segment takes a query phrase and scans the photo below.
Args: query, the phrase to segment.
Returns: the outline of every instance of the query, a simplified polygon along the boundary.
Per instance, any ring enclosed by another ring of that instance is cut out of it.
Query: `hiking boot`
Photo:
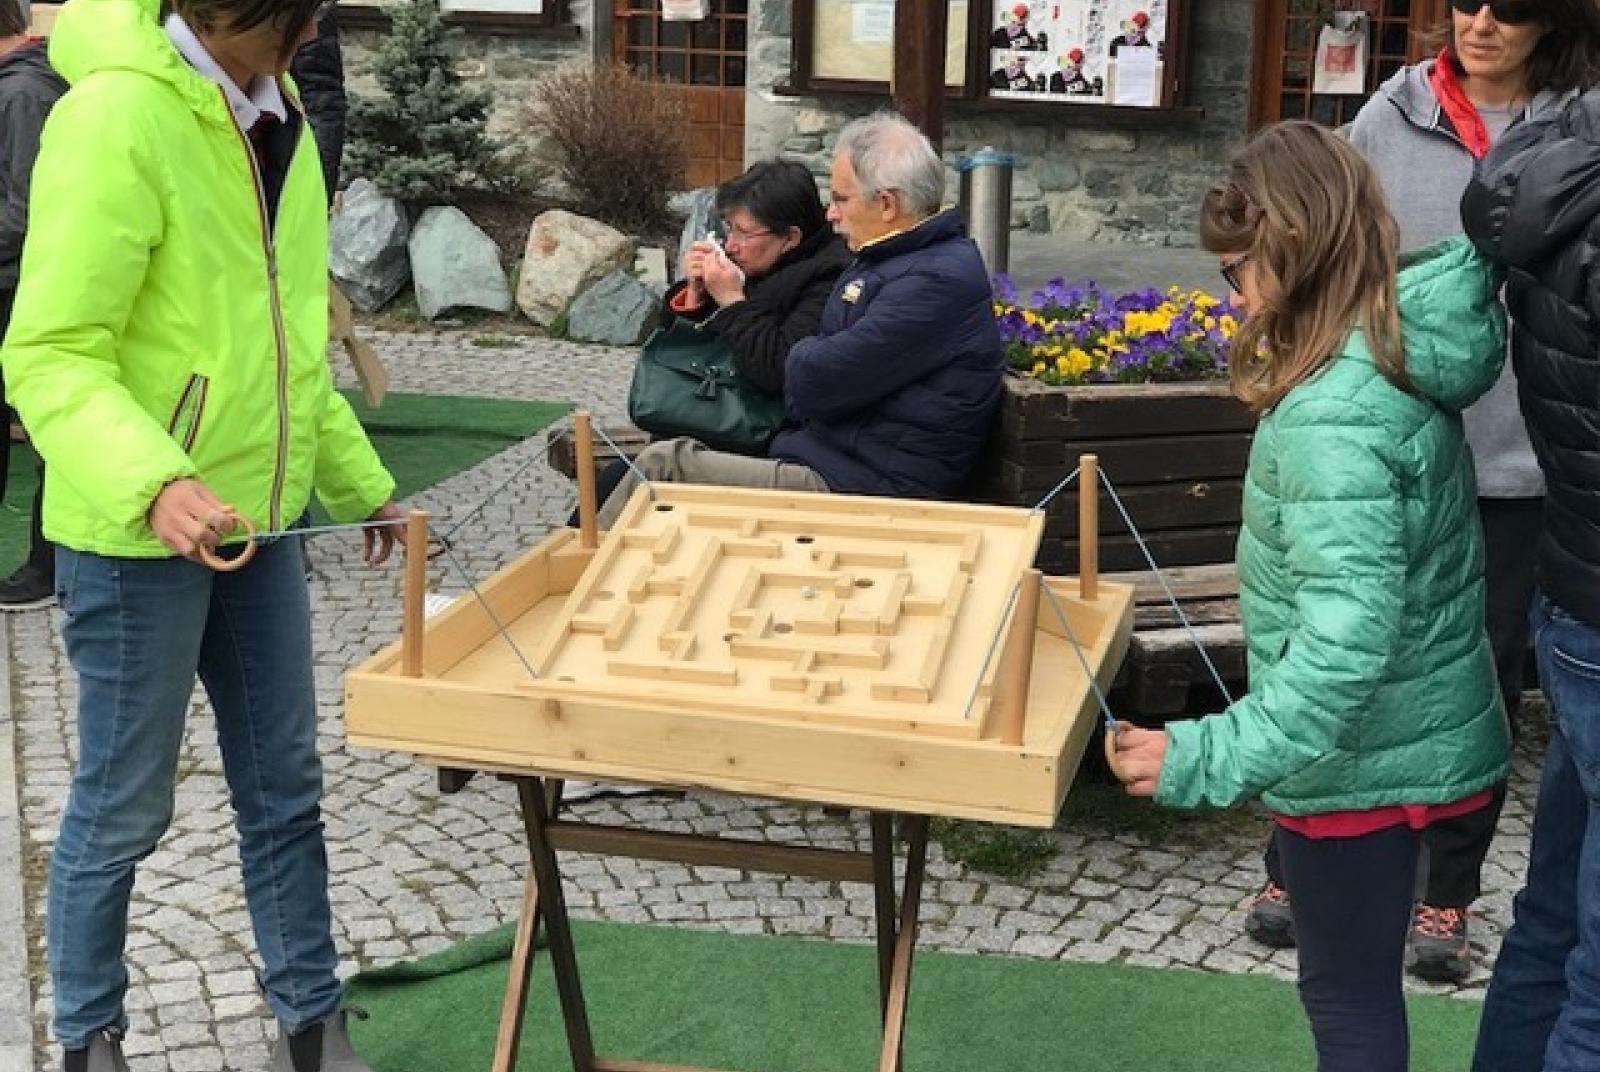
[[[1419,978],[1435,983],[1456,984],[1464,982],[1471,973],[1472,959],[1468,941],[1468,912],[1466,908],[1438,907],[1419,902],[1415,911],[1409,939],[1409,971]]]
[[[1262,944],[1275,949],[1293,948],[1296,944],[1295,933],[1288,892],[1270,879],[1253,899],[1246,916],[1244,929],[1247,935]]]
[[[0,582],[0,611],[23,611],[53,606],[56,601],[52,579],[30,564],[25,564]]]
[[[280,1022],[279,1036],[273,1052],[272,1072],[372,1072],[372,1068],[356,1054],[349,1037],[346,1023],[347,1011],[341,1010],[293,1035],[286,1034]]]
[[[93,1035],[87,1048],[64,1050],[63,1072],[129,1072],[129,1066],[124,1057],[121,1045],[121,1035],[109,1030],[103,1030]]]

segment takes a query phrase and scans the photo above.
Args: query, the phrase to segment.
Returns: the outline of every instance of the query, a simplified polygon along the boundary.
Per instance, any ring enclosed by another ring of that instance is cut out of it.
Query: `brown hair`
[[[1374,169],[1344,139],[1319,124],[1293,120],[1264,128],[1235,156],[1229,176],[1206,193],[1200,215],[1200,239],[1206,250],[1223,255],[1247,255],[1262,292],[1260,304],[1245,320],[1233,342],[1230,364],[1234,394],[1258,411],[1268,409],[1321,368],[1341,347],[1353,327],[1362,330],[1379,369],[1393,384],[1409,391],[1396,296],[1398,230]]]
[[[302,31],[315,15],[323,0],[163,0],[163,13],[174,11],[195,31],[205,33],[221,29],[243,32],[264,24],[271,24],[281,31],[279,59],[286,60],[293,54]]]
[[[1591,0],[1524,0],[1547,29],[1527,61],[1525,88],[1532,95],[1548,90],[1560,93],[1574,89],[1583,90],[1600,83],[1600,7]],[[1448,13],[1440,23],[1419,36],[1424,48],[1434,56],[1442,50],[1458,75],[1465,72],[1455,51],[1453,13]]]
[[[0,0],[0,36],[9,37],[26,34],[29,28],[29,22],[21,9],[21,0]]]

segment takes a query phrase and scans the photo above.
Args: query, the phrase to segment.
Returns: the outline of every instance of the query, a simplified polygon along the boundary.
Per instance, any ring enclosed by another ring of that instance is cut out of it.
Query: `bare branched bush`
[[[535,82],[525,114],[529,127],[551,141],[558,154],[557,172],[578,197],[578,210],[629,233],[656,233],[669,225],[668,201],[672,193],[683,186],[688,152],[688,133],[682,88],[639,76],[625,65],[613,63],[566,67]]]

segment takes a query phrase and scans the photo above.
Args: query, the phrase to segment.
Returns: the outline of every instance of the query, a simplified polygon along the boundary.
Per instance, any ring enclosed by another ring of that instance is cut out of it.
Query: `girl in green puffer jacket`
[[[1314,123],[1285,123],[1257,134],[1203,203],[1201,236],[1248,317],[1235,343],[1232,376],[1236,393],[1262,413],[1247,472],[1238,563],[1252,689],[1223,713],[1156,731],[1124,729],[1117,736],[1114,767],[1130,793],[1178,807],[1227,806],[1259,795],[1275,815],[1300,952],[1300,991],[1315,1037],[1321,1072],[1397,1072],[1408,1065],[1402,970],[1421,828],[1490,803],[1490,788],[1507,774],[1509,736],[1484,627],[1483,556],[1474,482],[1459,412],[1493,384],[1503,357],[1503,320],[1490,271],[1463,239],[1432,247],[1397,265],[1397,229],[1372,168],[1342,139]]]

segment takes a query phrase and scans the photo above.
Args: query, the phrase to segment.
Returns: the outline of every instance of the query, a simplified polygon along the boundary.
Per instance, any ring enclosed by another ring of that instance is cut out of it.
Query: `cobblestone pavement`
[[[316,670],[327,778],[326,813],[338,938],[344,971],[430,952],[516,917],[525,857],[511,787],[482,778],[449,798],[435,792],[432,774],[405,757],[347,748],[342,741],[340,675],[399,632],[400,570],[363,570],[354,540],[322,536],[313,543]],[[1086,961],[1110,961],[1293,977],[1293,954],[1269,952],[1241,936],[1241,903],[1261,882],[1259,819],[1217,824],[1215,836],[1162,844],[1088,817],[1054,834],[1062,852],[1041,875],[1021,885],[965,868],[931,852],[923,948]],[[131,971],[129,1055],[135,1072],[265,1070],[273,1025],[252,984],[253,946],[241,896],[226,791],[210,720],[197,696],[181,762],[175,826],[138,872],[128,950]],[[709,868],[578,857],[567,860],[568,898],[577,916],[731,931],[865,940],[874,911],[870,888]],[[13,615],[10,645],[37,1069],[60,1067],[46,1034],[49,996],[42,949],[43,877],[74,754],[74,682],[59,641],[57,612]],[[631,354],[535,339],[491,349],[463,334],[385,335],[375,340],[393,372],[394,389],[573,401],[592,407],[602,420],[622,414]],[[571,507],[572,489],[542,462],[538,436],[417,497],[448,526],[531,460],[536,460],[456,541],[468,570],[481,577],[562,521]],[[715,832],[836,847],[866,847],[865,821],[808,808],[700,794],[598,801],[578,806],[579,814],[682,831]],[[1516,780],[1485,875],[1486,892],[1472,925],[1479,966],[1463,995],[1479,993],[1523,868],[1537,756],[1530,743],[1518,757]],[[440,590],[463,591],[459,576],[448,576]]]

